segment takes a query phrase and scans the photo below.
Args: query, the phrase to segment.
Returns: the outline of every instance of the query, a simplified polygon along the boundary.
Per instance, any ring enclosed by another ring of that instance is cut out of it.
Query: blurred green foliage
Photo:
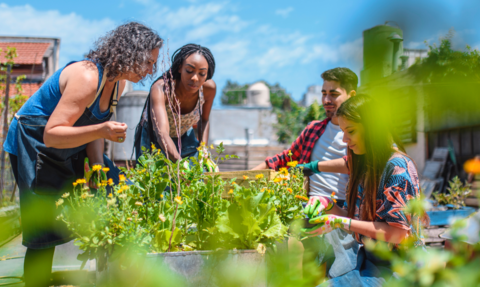
[[[454,209],[459,209],[465,206],[465,200],[467,196],[471,193],[471,185],[467,183],[464,185],[457,175],[455,176],[452,181],[449,181],[449,187],[447,187],[448,193],[441,193],[437,192],[433,193],[433,198],[439,203],[437,204],[445,205],[449,204],[453,205]]]

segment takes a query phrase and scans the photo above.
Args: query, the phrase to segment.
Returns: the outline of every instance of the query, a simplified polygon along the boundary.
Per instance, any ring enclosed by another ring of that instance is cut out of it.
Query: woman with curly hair
[[[388,124],[387,109],[380,107],[376,101],[365,95],[357,95],[344,102],[336,112],[340,127],[344,133],[343,141],[348,144],[348,161],[340,159],[322,162],[311,162],[320,172],[338,172],[350,174],[345,206],[338,206],[333,198],[321,196],[310,197],[304,213],[311,218],[309,223],[317,225],[304,231],[306,236],[316,236],[328,233],[335,229],[339,228],[351,233],[359,244],[355,252],[357,256],[354,270],[330,270],[328,276],[332,277],[324,286],[381,286],[392,277],[393,273],[388,262],[380,259],[364,248],[362,244],[370,240],[380,240],[388,242],[393,252],[399,248],[419,247],[423,249],[424,241],[420,231],[420,218],[427,224],[429,216],[410,213],[407,207],[410,201],[420,198],[419,179],[415,163],[404,151],[403,146]],[[337,266],[346,266],[344,263]]]
[[[136,130],[135,141],[136,159],[140,157],[142,153],[141,147],[151,148],[152,143],[166,154],[168,158],[174,162],[182,158],[196,156],[198,153],[197,149],[200,141],[208,144],[209,124],[209,117],[216,92],[216,84],[212,79],[215,69],[215,61],[210,49],[194,44],[188,44],[175,51],[173,55],[171,68],[156,80],[152,85],[139,123]],[[193,127],[197,123],[198,133],[198,140],[195,135]]]
[[[142,24],[131,22],[118,27],[97,41],[84,60],[71,62],[51,76],[33,96],[20,109],[11,123],[4,148],[9,154],[12,167],[20,192],[20,201],[23,237],[22,244],[27,247],[24,264],[24,278],[26,286],[49,286],[52,263],[55,246],[68,242],[72,239],[65,225],[57,219],[56,201],[61,199],[62,194],[71,190],[73,180],[84,177],[83,167],[84,159],[87,155],[93,165],[106,166],[107,176],[118,183],[119,171],[104,154],[104,139],[122,143],[126,136],[127,124],[110,120],[125,85],[126,80],[136,82],[155,72],[158,55],[163,42],[157,33]]]

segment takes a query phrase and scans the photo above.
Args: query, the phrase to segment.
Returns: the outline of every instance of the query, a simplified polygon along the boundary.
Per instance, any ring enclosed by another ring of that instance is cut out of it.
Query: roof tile
[[[41,65],[46,51],[51,44],[49,43],[20,42],[0,42],[0,49],[2,49],[2,53],[0,55],[0,61],[4,63],[5,59],[4,54],[8,47],[16,47],[17,51],[18,57],[13,60],[17,64],[30,64]]]

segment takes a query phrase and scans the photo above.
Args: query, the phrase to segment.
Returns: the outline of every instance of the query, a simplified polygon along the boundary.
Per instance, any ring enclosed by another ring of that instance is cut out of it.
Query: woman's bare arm
[[[408,234],[407,230],[392,226],[385,222],[375,222],[356,220],[351,219],[350,231],[358,233],[371,238],[388,242],[392,243],[399,244],[406,238]]]
[[[162,79],[153,84],[150,90],[151,98],[152,120],[154,129],[156,133],[159,144],[167,154],[168,158],[174,162],[181,159],[181,156],[176,147],[170,135],[169,119],[167,114],[165,101],[166,101],[164,92],[163,91],[163,87],[164,83]]]
[[[126,124],[114,122],[107,122],[99,124],[79,127],[74,127],[75,122],[79,119],[89,104],[94,100],[98,83],[98,70],[89,68],[81,62],[79,62],[65,68],[60,77],[60,84],[63,89],[61,98],[57,106],[50,117],[47,123],[44,134],[44,142],[46,146],[60,149],[77,147],[91,142],[101,138],[106,138],[117,142],[119,137],[125,138],[127,128]]]
[[[319,161],[318,164],[318,170],[322,172],[337,173],[348,174],[349,172],[347,165],[344,159],[343,158],[339,158],[339,159],[330,160],[326,161]]]

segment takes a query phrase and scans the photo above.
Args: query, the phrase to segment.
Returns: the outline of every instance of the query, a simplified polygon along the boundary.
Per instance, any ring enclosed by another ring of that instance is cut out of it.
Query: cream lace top
[[[195,107],[191,113],[181,115],[181,126],[180,136],[184,135],[190,128],[200,120],[200,116],[204,102],[203,85],[199,91],[199,98]],[[177,138],[177,134],[176,129],[175,122],[178,121],[178,114],[175,113],[176,116],[174,120],[174,113],[168,104],[166,108],[169,123],[170,133],[170,137]]]

